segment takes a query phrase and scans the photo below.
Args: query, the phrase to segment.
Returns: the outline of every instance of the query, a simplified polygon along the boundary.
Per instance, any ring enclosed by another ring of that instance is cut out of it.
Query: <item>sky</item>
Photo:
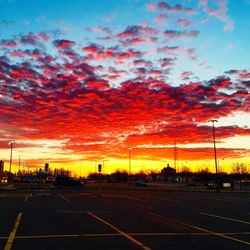
[[[234,163],[244,163],[250,170],[250,99],[249,95],[250,83],[250,0],[181,0],[177,1],[111,0],[104,1],[100,0],[53,0],[0,0],[0,160],[5,160],[5,170],[9,169],[10,150],[9,141],[13,139],[13,171],[17,171],[20,157],[20,168],[33,169],[43,167],[45,163],[49,163],[51,168],[65,167],[77,175],[85,175],[96,170],[97,164],[103,164],[103,172],[109,173],[118,169],[129,170],[129,152],[131,156],[131,166],[132,172],[140,171],[159,170],[167,165],[176,166],[178,170],[186,166],[195,171],[207,168],[215,172],[213,148],[212,120],[216,119],[215,130],[219,170],[230,172]]]

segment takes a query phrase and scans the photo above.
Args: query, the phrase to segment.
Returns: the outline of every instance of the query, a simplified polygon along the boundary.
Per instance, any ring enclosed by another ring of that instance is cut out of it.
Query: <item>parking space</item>
[[[250,249],[249,210],[248,194],[220,194],[214,193],[204,196],[200,193],[190,192],[183,193],[177,192],[160,192],[145,190],[137,192],[125,190],[100,191],[96,190],[57,189],[49,190],[26,190],[9,192],[0,197],[1,202],[0,213],[1,226],[0,237],[0,248],[5,250],[16,249],[119,249],[226,249]],[[214,207],[221,208],[215,212]],[[242,203],[245,207],[242,214]]]

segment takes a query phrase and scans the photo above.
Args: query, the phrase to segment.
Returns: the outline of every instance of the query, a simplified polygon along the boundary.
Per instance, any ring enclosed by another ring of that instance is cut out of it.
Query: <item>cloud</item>
[[[186,48],[182,46],[166,46],[162,47],[159,47],[157,50],[158,53],[164,53],[168,55],[174,55],[174,56],[178,55],[185,56],[191,59],[192,60],[196,60],[197,56],[195,49],[191,48]]]
[[[187,19],[181,18],[180,17],[177,21],[177,22],[181,27],[185,27],[189,26],[193,24],[193,22]]]
[[[136,25],[130,25],[120,30],[118,25],[114,30],[101,26],[90,28],[91,36],[80,43],[59,32],[31,32],[0,40],[1,49],[3,53],[0,59],[0,92],[4,93],[0,100],[0,106],[4,107],[0,114],[0,124],[4,131],[0,133],[2,138],[6,139],[5,133],[18,139],[35,141],[45,139],[56,141],[65,140],[60,149],[79,156],[85,154],[87,159],[94,159],[106,156],[110,157],[127,158],[127,146],[135,146],[139,157],[165,158],[164,151],[144,149],[151,146],[163,146],[164,150],[176,140],[183,144],[211,142],[211,126],[199,124],[207,124],[209,120],[223,118],[238,112],[248,113],[250,105],[249,90],[249,70],[228,70],[224,76],[202,82],[194,81],[196,73],[190,70],[188,62],[197,60],[198,55],[194,48],[176,44],[176,39],[195,38],[199,35],[199,30],[162,30],[144,23]],[[149,2],[146,6],[148,10],[155,12],[156,19],[160,22],[175,14],[173,21],[182,27],[187,27],[192,24],[190,15],[195,15],[196,11],[179,4],[173,5],[163,2],[157,4]],[[217,128],[218,143],[227,137],[250,135],[249,129],[231,125]],[[191,149],[179,149],[185,159],[210,158],[211,149],[202,149],[198,147],[193,151],[195,156],[190,156]],[[178,62],[183,57],[188,60],[187,67],[176,76],[176,81],[170,81]],[[226,150],[224,154],[228,156],[247,151],[235,149]],[[95,37],[95,33],[102,35],[102,42]],[[222,13],[226,13],[226,8],[221,5]],[[19,146],[24,148],[28,145],[24,143]]]
[[[132,25],[133,26],[128,26],[124,31],[117,34],[116,36],[119,38],[126,38],[143,37],[144,39],[145,35],[147,37],[154,35],[157,35],[159,31],[154,28],[148,26]]]
[[[182,80],[188,80],[191,78],[189,77],[193,75],[193,73],[192,72],[184,71],[185,72],[181,72],[181,76]]]
[[[226,0],[221,0],[217,1],[218,5],[218,9],[212,8],[208,6],[208,0],[200,0],[199,5],[203,10],[203,11],[207,13],[209,17],[214,17],[221,21],[225,23],[224,27],[222,28],[226,31],[229,31],[234,29],[234,22],[227,14],[227,4]]]
[[[145,5],[147,9],[148,10],[152,12],[158,11],[157,10],[157,6],[155,4],[151,3],[148,3]]]
[[[0,47],[13,48],[17,46],[17,42],[16,44],[15,40],[10,40],[12,39],[6,40],[7,39],[4,39],[0,40]]]
[[[195,30],[187,31],[181,31],[171,30],[167,30],[165,31],[164,32],[164,36],[168,39],[180,39],[194,37],[198,36],[199,32],[200,31]]]
[[[226,71],[225,73],[230,75],[234,75],[240,79],[250,79],[250,70],[228,70],[230,71]]]
[[[66,40],[55,40],[53,43],[55,47],[57,47],[59,49],[64,49],[71,48],[74,44],[75,46],[75,42],[74,41]]]
[[[168,68],[174,65],[174,62],[178,59],[175,57],[173,58],[166,58],[160,59],[161,67],[164,68]]]
[[[155,22],[160,25],[166,25],[166,20],[167,22],[168,16],[165,14],[160,14],[162,15],[157,15],[159,16],[155,17]]]

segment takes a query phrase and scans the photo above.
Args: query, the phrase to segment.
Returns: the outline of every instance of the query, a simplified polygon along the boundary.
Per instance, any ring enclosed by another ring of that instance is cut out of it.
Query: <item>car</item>
[[[147,181],[143,180],[139,180],[137,181],[136,181],[135,185],[138,186],[140,186],[147,187],[148,185]]]
[[[20,183],[20,178],[18,177],[14,177],[16,178],[13,178],[12,182],[15,183]]]
[[[7,177],[3,177],[1,180],[1,183],[7,183],[8,182],[8,178]]]
[[[52,183],[56,186],[66,186],[77,187],[81,187],[83,186],[83,182],[81,181],[68,176],[57,176],[55,179],[54,183]]]
[[[53,176],[47,176],[46,179],[46,183],[54,183],[55,179]]]

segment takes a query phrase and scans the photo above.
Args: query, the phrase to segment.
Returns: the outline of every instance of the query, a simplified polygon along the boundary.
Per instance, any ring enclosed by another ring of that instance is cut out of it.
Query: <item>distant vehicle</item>
[[[20,183],[20,178],[18,177],[14,177],[16,178],[13,178],[12,182],[15,183]]]
[[[20,183],[32,183],[33,181],[33,177],[31,176],[21,176],[20,179]]]
[[[85,184],[81,181],[68,176],[58,176],[55,178],[55,182],[53,184],[56,186],[68,186],[77,187],[81,187]]]
[[[147,187],[148,185],[147,181],[143,180],[139,180],[137,181],[136,181],[135,185],[138,186],[140,186]]]
[[[51,176],[47,176],[46,179],[46,183],[54,183],[55,181],[55,177]]]
[[[8,181],[7,177],[3,177],[1,180],[2,183],[7,183]]]

